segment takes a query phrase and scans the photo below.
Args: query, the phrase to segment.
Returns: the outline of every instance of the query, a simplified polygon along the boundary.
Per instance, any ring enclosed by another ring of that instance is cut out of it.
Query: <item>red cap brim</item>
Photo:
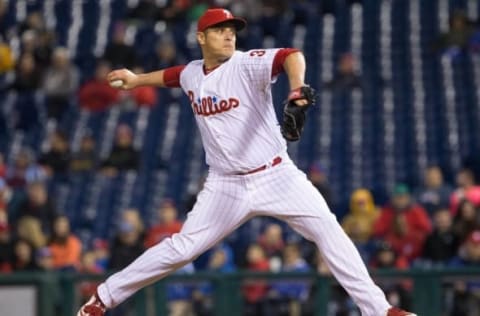
[[[197,31],[202,32],[211,27],[217,26],[224,23],[231,22],[233,23],[236,30],[236,31],[240,31],[244,29],[246,27],[247,23],[244,19],[236,17],[234,18],[226,19],[222,21],[213,23],[208,25],[204,25],[200,31],[200,29]]]
[[[197,31],[202,32],[206,30],[207,28],[211,27],[216,26],[223,23],[229,22],[233,23],[237,31],[244,29],[247,23],[244,19],[237,17],[233,16],[228,10],[222,9],[216,8],[218,9],[210,9],[205,12],[203,16],[201,16],[198,22],[197,27]]]

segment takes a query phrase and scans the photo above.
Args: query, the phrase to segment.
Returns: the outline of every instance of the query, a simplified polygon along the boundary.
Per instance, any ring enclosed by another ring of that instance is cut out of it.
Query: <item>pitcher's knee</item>
[[[173,251],[173,258],[170,258],[177,263],[187,263],[193,261],[200,253],[197,240],[188,234],[184,234],[178,233],[180,234],[175,234],[167,241],[170,247]]]

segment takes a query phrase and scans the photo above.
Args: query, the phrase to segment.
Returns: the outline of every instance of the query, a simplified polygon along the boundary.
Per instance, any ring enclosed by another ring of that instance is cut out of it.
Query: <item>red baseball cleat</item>
[[[418,315],[408,312],[407,312],[395,307],[393,307],[389,309],[386,316],[416,316]]]
[[[105,306],[101,301],[96,293],[82,306],[77,314],[77,316],[102,316],[104,315],[106,311],[106,307]]]

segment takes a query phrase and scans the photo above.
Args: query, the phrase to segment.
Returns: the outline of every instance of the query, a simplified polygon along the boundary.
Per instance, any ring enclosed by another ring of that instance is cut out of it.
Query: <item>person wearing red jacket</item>
[[[432,227],[430,219],[425,209],[413,201],[408,187],[404,184],[400,184],[395,187],[391,201],[391,204],[383,208],[373,227],[373,233],[375,237],[382,238],[386,236],[391,232],[394,231],[395,226],[398,222],[399,216],[403,217],[408,231],[416,234],[420,234],[423,238],[432,231]]]
[[[119,91],[111,86],[106,79],[106,76],[111,69],[109,63],[101,60],[97,65],[94,78],[88,81],[81,86],[78,94],[80,106],[85,109],[95,112],[100,112],[106,110],[119,100]]]
[[[265,281],[252,279],[246,281],[242,288],[243,295],[246,302],[246,315],[254,315],[263,314],[264,307],[264,300],[266,297],[269,287]],[[255,243],[249,246],[247,252],[248,271],[263,272],[270,270],[270,266],[269,261],[263,249],[260,245]]]
[[[164,239],[164,238],[169,237],[176,233],[180,231],[182,226],[182,222],[177,219],[178,214],[177,210],[173,201],[169,199],[163,201],[158,210],[158,216],[159,222],[148,230],[146,235],[144,244],[147,249],[155,245]]]
[[[427,235],[423,232],[419,230],[410,228],[405,216],[403,214],[399,214],[399,215],[395,217],[392,230],[384,236],[384,240],[389,243],[397,255],[403,257],[409,265],[418,257],[422,254],[424,242]]]

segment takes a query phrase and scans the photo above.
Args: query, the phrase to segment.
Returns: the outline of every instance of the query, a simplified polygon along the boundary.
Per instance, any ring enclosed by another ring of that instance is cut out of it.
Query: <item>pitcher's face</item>
[[[197,39],[201,47],[204,54],[215,58],[220,60],[227,59],[231,57],[235,51],[236,37],[236,30],[233,24],[234,23],[226,22],[210,27],[203,32],[197,33]]]

